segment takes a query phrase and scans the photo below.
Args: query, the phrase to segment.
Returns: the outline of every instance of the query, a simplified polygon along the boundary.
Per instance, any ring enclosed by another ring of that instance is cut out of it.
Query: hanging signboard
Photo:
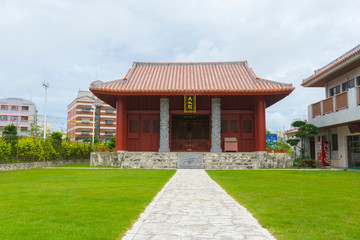
[[[194,95],[184,95],[184,113],[196,113],[196,96]]]

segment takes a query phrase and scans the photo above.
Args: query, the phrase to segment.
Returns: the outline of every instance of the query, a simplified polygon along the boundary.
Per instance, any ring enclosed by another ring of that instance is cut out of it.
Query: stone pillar
[[[159,152],[170,152],[169,145],[169,98],[160,98],[160,145]]]
[[[126,108],[126,97],[124,96],[120,96],[117,98],[116,105],[116,150],[119,151],[126,151],[126,116],[125,112]]]
[[[257,151],[266,151],[266,130],[265,111],[265,97],[263,96],[256,96],[255,99],[255,104],[257,117],[257,121],[256,125],[257,129],[257,134],[256,138],[257,138],[255,149]]]
[[[219,98],[212,98],[211,100],[212,104],[211,111],[212,118],[211,125],[211,152],[222,152],[221,145],[221,99]]]

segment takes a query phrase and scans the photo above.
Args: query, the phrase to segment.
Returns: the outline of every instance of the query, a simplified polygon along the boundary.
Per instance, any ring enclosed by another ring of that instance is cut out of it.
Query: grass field
[[[360,172],[333,171],[246,171],[228,170],[220,171],[206,171],[210,176],[241,204],[247,208],[259,221],[261,225],[268,229],[279,239],[302,239],[360,239]]]
[[[175,172],[174,170],[130,170],[108,169],[104,170],[98,169],[91,170],[87,169],[58,169],[35,169],[4,172],[0,172],[0,239],[19,239],[23,240],[32,239],[59,239],[63,240],[68,239],[116,239],[122,236],[156,195]]]

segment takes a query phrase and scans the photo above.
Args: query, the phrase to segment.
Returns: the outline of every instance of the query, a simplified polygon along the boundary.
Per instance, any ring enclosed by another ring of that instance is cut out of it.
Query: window
[[[8,110],[8,105],[1,105],[1,110]]]
[[[18,120],[18,116],[11,116],[11,121],[17,121]]]
[[[107,130],[105,131],[105,135],[113,135],[113,131]]]
[[[233,133],[238,133],[238,120],[230,120],[230,132]]]
[[[252,133],[252,120],[243,120],[243,133]]]
[[[114,111],[114,109],[112,108],[106,108],[106,113],[113,113]]]
[[[327,141],[327,136],[323,135],[321,136],[320,134],[318,137],[318,141]]]
[[[145,133],[150,133],[151,121],[152,120],[143,120],[142,123],[142,132]]]
[[[3,132],[4,130],[4,126],[0,126],[0,132]]]
[[[13,105],[11,106],[11,110],[16,111],[20,110],[19,109],[19,106]]]
[[[114,120],[112,119],[106,119],[105,122],[105,124],[113,124]]]
[[[342,90],[345,91],[346,91],[351,88],[355,87],[355,79],[352,79],[342,84]]]
[[[221,120],[221,133],[227,133],[228,131],[228,120]]]
[[[82,107],[82,111],[86,112],[90,112],[90,107]]]
[[[28,116],[21,116],[21,121],[28,121]]]
[[[130,129],[129,127],[130,133],[137,133],[138,131],[138,120],[133,119],[131,120],[130,121]]]
[[[21,110],[24,111],[28,111],[29,110],[29,106],[22,106]]]
[[[28,131],[28,127],[20,127],[20,131],[23,132],[24,132]]]
[[[330,97],[335,95],[336,94],[340,93],[340,85],[339,85],[335,87],[334,87],[329,90]]]
[[[88,122],[90,122],[90,118],[82,118],[82,122],[90,123]]]
[[[81,134],[84,135],[90,135],[90,130],[81,130]]]
[[[356,77],[357,81],[357,85],[360,86],[360,76]]]
[[[7,121],[8,117],[7,119],[7,115],[0,115],[0,120],[2,120]]]
[[[160,120],[153,120],[153,133],[160,133]]]
[[[337,134],[333,134],[331,135],[332,141],[332,151],[337,151],[338,149],[338,136]]]

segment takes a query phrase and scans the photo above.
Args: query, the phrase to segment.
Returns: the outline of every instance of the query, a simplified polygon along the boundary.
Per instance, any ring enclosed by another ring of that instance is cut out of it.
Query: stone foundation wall
[[[178,159],[177,157],[177,153],[169,152],[113,152],[109,153],[99,152],[92,152],[90,159],[90,166],[115,166],[123,168],[177,168],[177,163]]]
[[[203,165],[205,169],[251,169],[274,168],[293,168],[293,159],[292,154],[284,153],[276,153],[250,152],[248,153],[196,153],[198,154],[202,154],[203,160]],[[116,166],[122,168],[178,168],[178,155],[179,153],[182,159],[184,154],[194,154],[192,153],[160,152],[114,152],[112,153],[98,152],[91,153],[90,166]],[[180,166],[192,166],[192,164],[188,164],[180,164]],[[190,157],[188,161],[192,161]]]
[[[87,162],[90,160],[88,159],[82,159],[80,160],[59,160],[53,161],[33,162],[20,163],[4,164],[0,164],[0,171],[20,170],[23,169],[40,168],[51,167],[61,165],[79,163]]]

